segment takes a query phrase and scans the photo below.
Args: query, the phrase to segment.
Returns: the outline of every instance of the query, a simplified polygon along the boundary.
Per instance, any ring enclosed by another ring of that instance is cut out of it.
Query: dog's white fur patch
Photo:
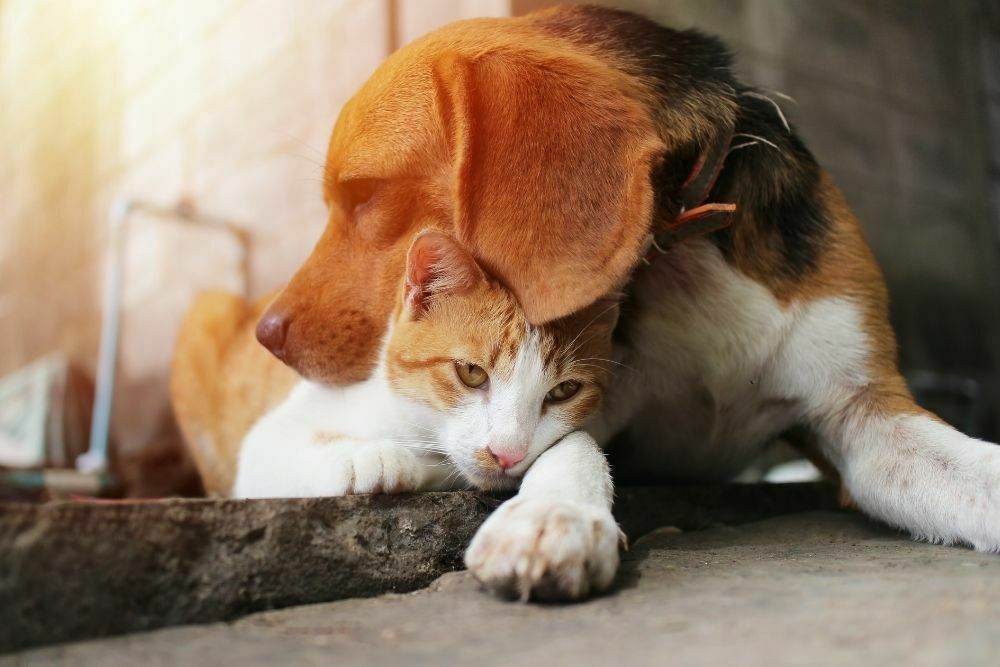
[[[827,298],[782,306],[767,289],[731,268],[709,242],[695,241],[675,250],[669,265],[649,267],[635,282],[634,346],[617,350],[618,359],[632,370],[619,370],[601,419],[595,423],[591,432],[602,442],[623,426],[630,431],[631,450],[620,473],[639,472],[659,478],[728,478],[749,463],[767,443],[794,424],[806,424],[818,434],[823,453],[837,466],[854,501],[867,512],[929,541],[969,544],[980,550],[1000,551],[1000,447],[967,436],[922,414],[877,414],[868,402],[856,400],[869,386],[869,341],[858,305],[848,298]]]

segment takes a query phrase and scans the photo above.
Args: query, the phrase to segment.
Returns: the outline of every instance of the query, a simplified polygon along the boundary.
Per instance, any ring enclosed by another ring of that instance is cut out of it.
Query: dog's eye
[[[345,198],[345,208],[348,212],[353,213],[366,204],[373,198],[377,190],[378,182],[376,179],[353,179],[342,183],[342,186]]]
[[[466,362],[456,362],[455,365],[456,372],[460,380],[467,386],[471,388],[480,388],[486,383],[489,377],[486,371],[478,365]]]
[[[546,395],[546,402],[555,402],[564,401],[574,396],[580,390],[581,383],[572,380],[568,380],[560,383],[551,389]]]

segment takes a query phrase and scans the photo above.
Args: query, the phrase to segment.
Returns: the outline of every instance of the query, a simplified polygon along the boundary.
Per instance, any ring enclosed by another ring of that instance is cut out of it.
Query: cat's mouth
[[[514,488],[520,483],[522,473],[511,473],[493,469],[487,470],[478,467],[473,469],[464,469],[462,472],[464,477],[474,486],[481,490],[488,491],[496,491]]]

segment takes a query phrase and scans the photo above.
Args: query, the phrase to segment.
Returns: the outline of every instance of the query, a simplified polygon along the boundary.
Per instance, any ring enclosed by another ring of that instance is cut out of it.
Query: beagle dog
[[[671,30],[630,12],[571,5],[516,18],[463,21],[446,26],[393,54],[344,108],[333,131],[324,173],[329,222],[313,252],[282,292],[252,307],[224,294],[202,298],[188,316],[178,343],[172,383],[175,411],[210,492],[229,494],[242,435],[300,379],[337,386],[364,380],[373,367],[413,237],[424,229],[448,231],[517,297],[532,323],[549,322],[615,293],[622,309],[614,338],[616,378],[589,436],[557,442],[530,467],[519,494],[488,519],[466,555],[471,570],[489,586],[581,596],[609,585],[618,556],[588,532],[593,510],[610,511],[610,495],[599,488],[608,443],[618,480],[729,480],[777,436],[786,435],[836,473],[854,504],[869,515],[927,541],[1000,551],[1000,447],[965,436],[915,404],[899,371],[882,275],[844,198],[770,98],[734,79],[726,47],[700,32]],[[560,539],[538,539],[548,529]]]

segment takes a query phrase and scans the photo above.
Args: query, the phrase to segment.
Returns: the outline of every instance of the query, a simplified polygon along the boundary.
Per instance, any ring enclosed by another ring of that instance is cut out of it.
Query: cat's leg
[[[376,439],[369,440],[345,437],[331,433],[299,431],[293,428],[277,429],[263,428],[252,431],[242,446],[233,496],[238,497],[293,497],[336,496],[367,493],[391,493],[423,490],[437,487],[446,467],[431,457],[388,440]]]
[[[506,595],[515,595],[523,599],[576,599],[607,589],[612,582],[619,563],[618,551],[621,534],[611,512],[613,489],[608,465],[604,455],[591,436],[579,430],[568,435],[540,455],[525,474],[518,494],[500,506],[479,529],[466,552],[465,563],[474,576],[488,588]]]

